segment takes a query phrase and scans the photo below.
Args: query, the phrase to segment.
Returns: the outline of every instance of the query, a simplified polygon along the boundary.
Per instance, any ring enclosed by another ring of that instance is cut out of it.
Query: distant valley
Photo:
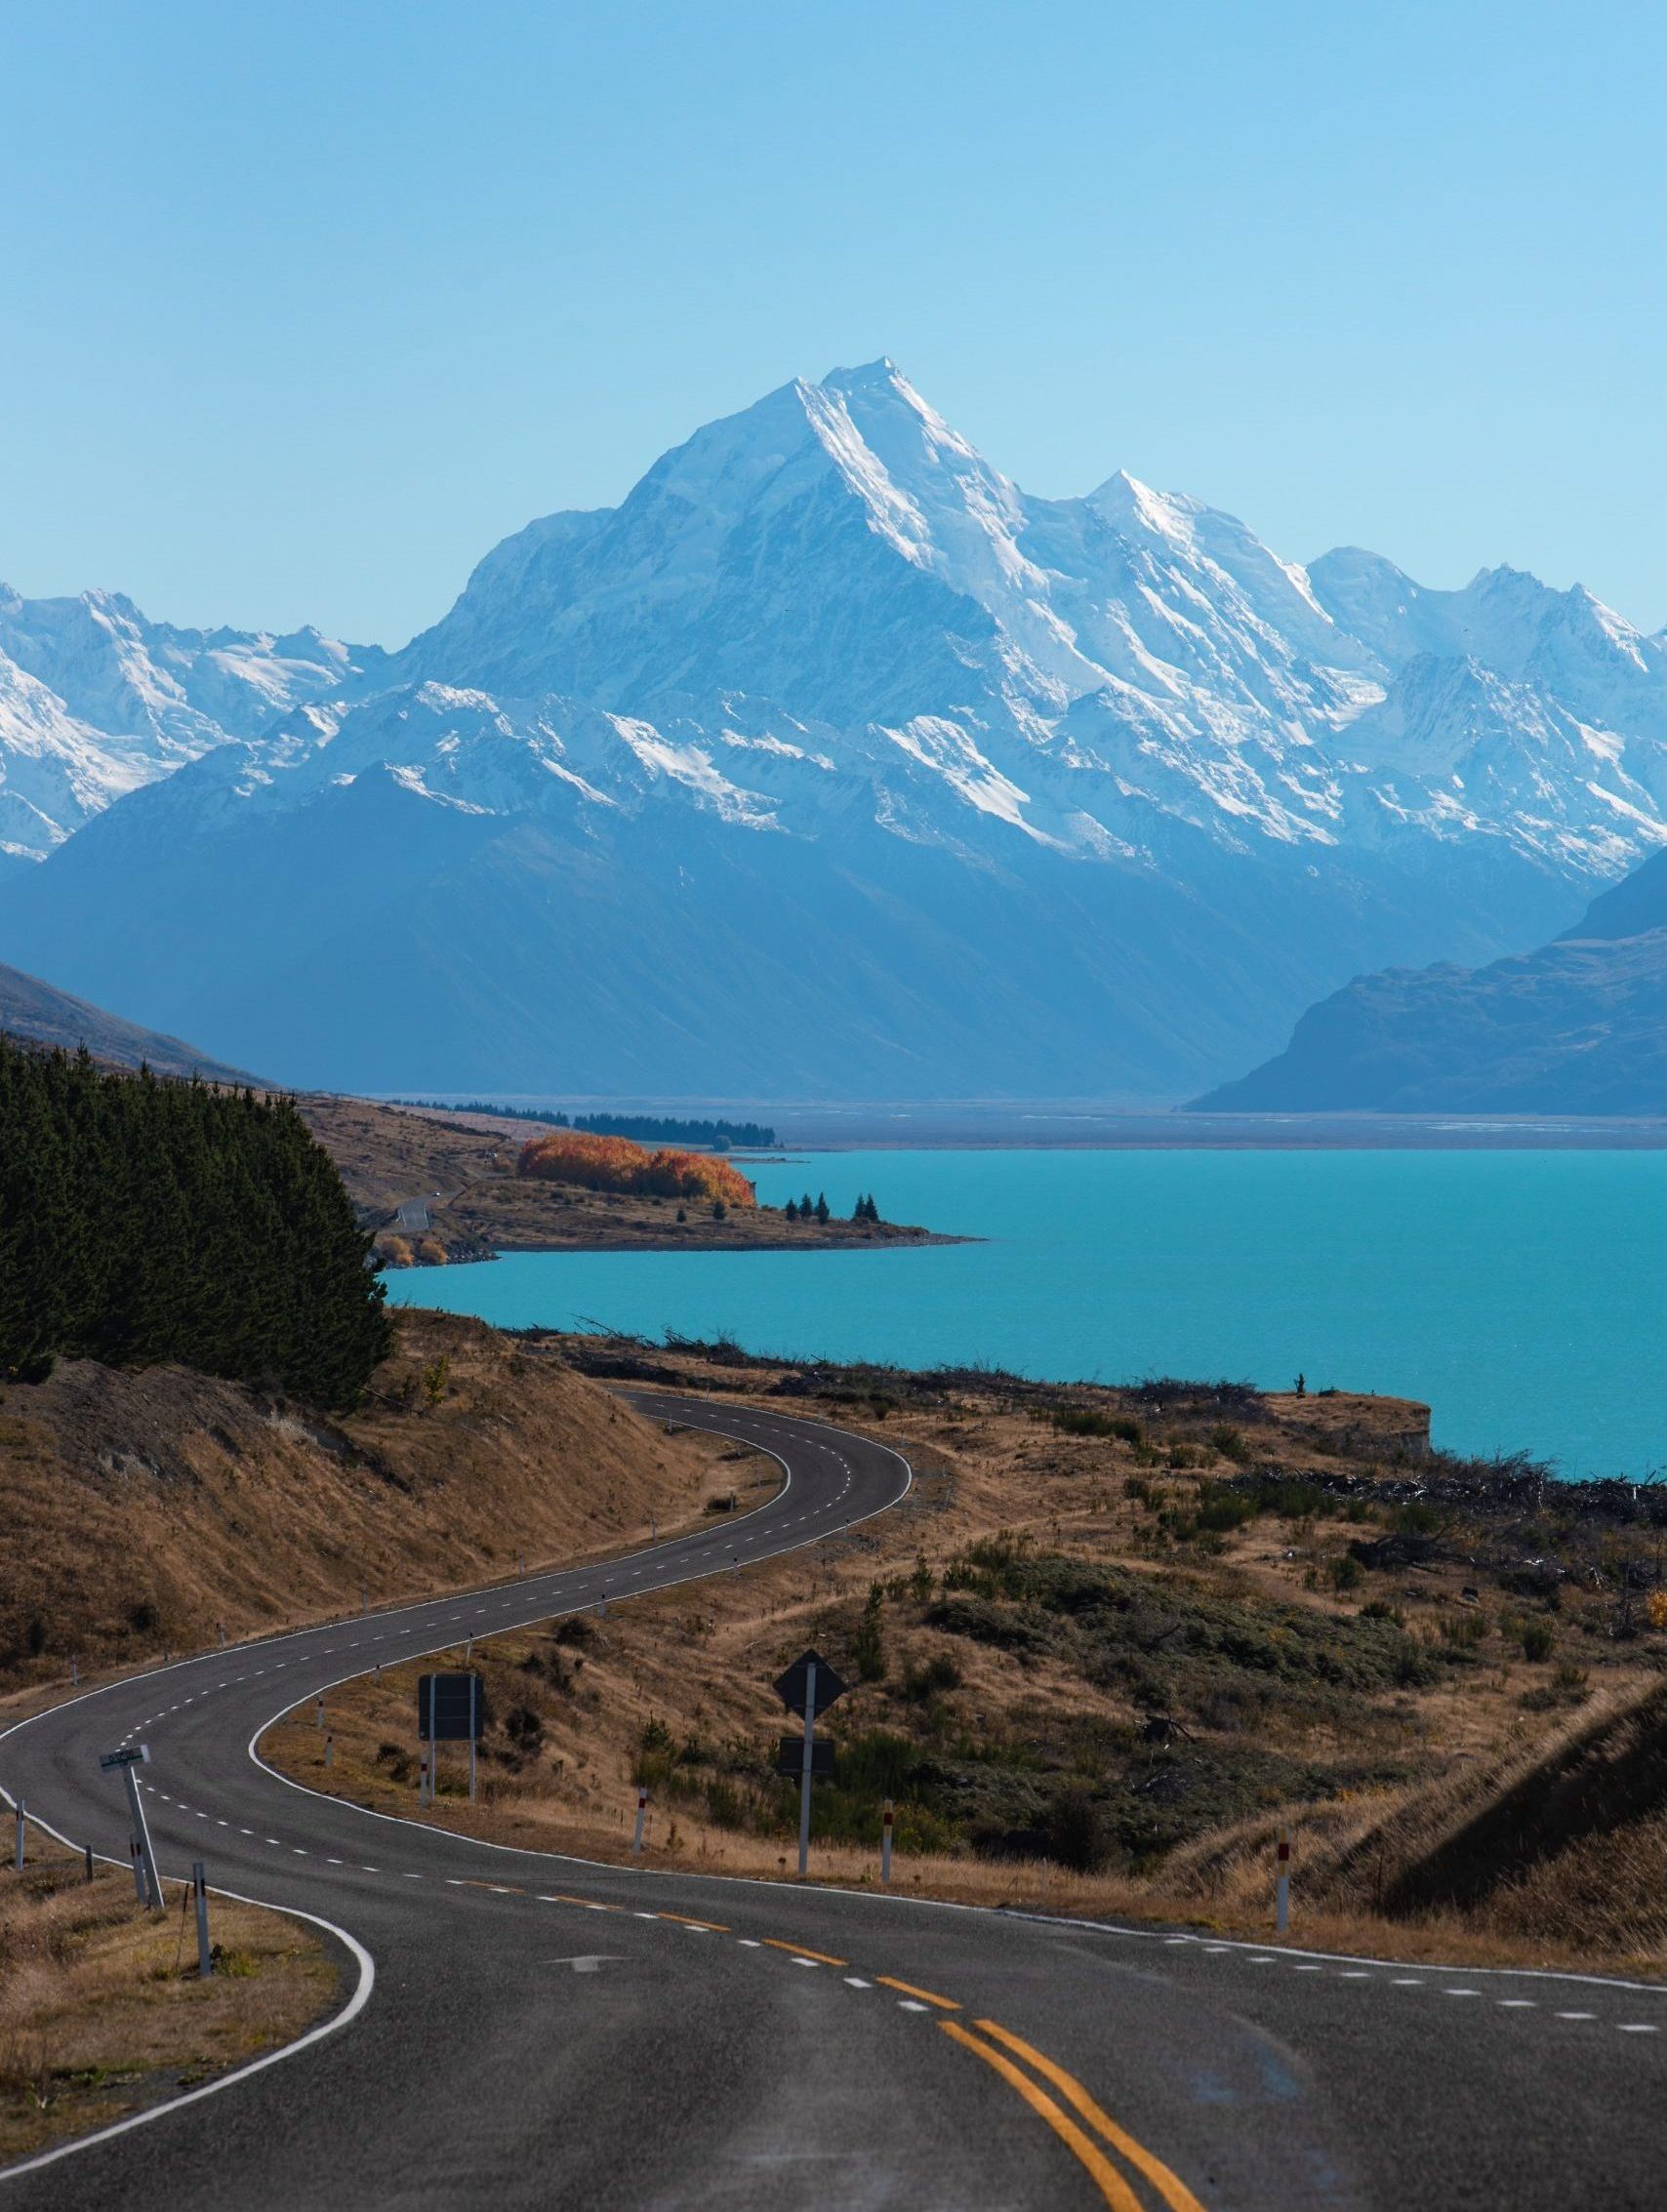
[[[1589,901],[1663,839],[1662,648],[1590,596],[1497,568],[1457,591],[1425,590],[1378,556],[1348,548],[1297,568],[1226,514],[1117,474],[1085,498],[1050,502],[1021,493],[884,362],[787,386],[662,458],[618,508],[539,520],[487,555],[448,617],[401,650],[154,623],[113,593],[0,605],[0,952],[54,984],[305,1086],[698,1099],[1095,1098],[1140,1105],[1198,1095],[1277,1054],[1302,1011],[1362,974],[1446,962],[1477,970],[1563,933]]]

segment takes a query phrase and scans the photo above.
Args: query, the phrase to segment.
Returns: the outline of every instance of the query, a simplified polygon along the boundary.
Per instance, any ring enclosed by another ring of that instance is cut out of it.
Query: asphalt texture
[[[606,1564],[548,1574],[187,1660],[76,1698],[0,1738],[0,1785],[56,1832],[126,1863],[127,1828],[120,1780],[98,1757],[126,1741],[149,1745],[146,1803],[163,1876],[178,1880],[202,1857],[214,1887],[321,1918],[342,1960],[345,2026],[152,2120],[0,2177],[0,2205],[29,2212],[117,2205],[139,2212],[482,2207],[942,2208],[1115,2206],[1118,2212],[1303,2212],[1306,2207],[1658,2208],[1667,2203],[1667,1992],[1609,1981],[1375,1963],[1213,1940],[1163,1928],[1085,1925],[884,1895],[612,1867],[488,1845],[316,1795],[261,1766],[254,1741],[281,1711],[371,1667],[745,1564],[823,1539],[900,1501],[910,1470],[887,1447],[825,1423],[710,1401],[637,1392],[642,1411],[734,1435],[775,1453],[789,1479],[767,1507]]]

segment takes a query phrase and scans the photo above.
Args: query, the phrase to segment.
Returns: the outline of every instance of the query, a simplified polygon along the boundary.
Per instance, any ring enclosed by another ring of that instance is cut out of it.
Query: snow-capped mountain
[[[28,600],[0,583],[0,851],[21,859],[40,859],[122,794],[168,774],[233,736],[251,736],[305,699],[337,692],[382,663],[380,652],[344,647],[309,629],[288,637],[229,630],[187,630],[148,621],[122,595],[93,590],[73,597]]]
[[[1589,596],[1497,569],[1458,592],[1423,591],[1387,563],[1350,550],[1296,568],[1228,515],[1118,475],[1076,501],[1024,495],[883,362],[785,387],[664,456],[617,508],[539,520],[490,552],[445,619],[390,658],[301,639],[208,637],[144,623],[124,601],[57,602],[17,652],[0,603],[0,650],[51,690],[81,740],[196,749],[169,780],[132,790],[8,894],[0,948],[83,991],[310,1080],[640,1092],[1175,1095],[1272,1049],[1301,1007],[1362,968],[1454,957],[1481,962],[1550,931],[1663,838],[1662,648]],[[80,637],[46,669],[42,637]]]

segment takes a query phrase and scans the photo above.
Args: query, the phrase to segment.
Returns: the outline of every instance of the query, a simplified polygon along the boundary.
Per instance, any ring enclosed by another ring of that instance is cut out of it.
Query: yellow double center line
[[[1053,2060],[992,2020],[976,2021],[977,2034],[950,2019],[938,2022],[940,2029],[990,2066],[1060,2138],[1093,2179],[1105,2202],[1117,2212],[1144,2212],[1127,2181],[1087,2132],[996,2045],[1017,2054],[1044,2077],[1098,2136],[1152,2184],[1172,2212],[1203,2212],[1202,2206],[1178,2176],[1107,2114],[1082,2084]]]

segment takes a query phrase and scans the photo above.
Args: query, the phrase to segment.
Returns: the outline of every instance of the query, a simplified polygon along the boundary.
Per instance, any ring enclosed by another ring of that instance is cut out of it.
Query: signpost
[[[436,1791],[437,1744],[441,1741],[467,1741],[469,1747],[469,1798],[473,1802],[476,1791],[476,1746],[485,1729],[485,1705],[480,1674],[471,1671],[424,1674],[418,1681],[419,1737],[427,1745],[427,1801],[432,1804]]]
[[[132,1830],[132,1851],[137,1894],[141,1903],[149,1902],[153,1909],[160,1910],[163,1904],[162,1887],[139,1788],[136,1768],[139,1763],[148,1763],[150,1755],[146,1745],[139,1743],[100,1756],[101,1770],[122,1769],[126,1787]]]
[[[822,1749],[824,1756],[820,1769],[825,1775],[832,1771],[832,1745],[818,1747],[813,1736],[816,1716],[832,1708],[849,1687],[818,1653],[810,1649],[779,1677],[774,1686],[787,1710],[803,1712],[803,1737],[799,1745],[800,1803],[798,1872],[802,1878],[808,1870],[811,1789],[813,1774],[818,1771],[817,1750]],[[781,1749],[785,1756],[793,1747],[793,1739],[783,1739]]]

